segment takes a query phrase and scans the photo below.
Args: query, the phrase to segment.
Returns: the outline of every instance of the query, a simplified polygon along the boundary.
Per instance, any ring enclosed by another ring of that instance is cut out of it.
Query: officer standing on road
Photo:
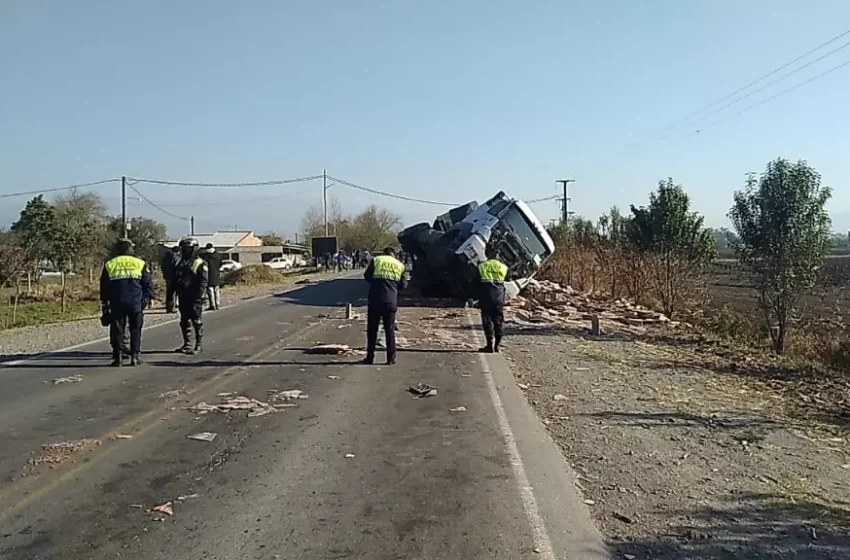
[[[203,330],[203,323],[202,318],[204,297],[208,286],[208,267],[205,261],[198,256],[199,246],[197,239],[189,236],[181,240],[179,244],[181,258],[175,276],[181,332],[183,340],[183,345],[175,351],[191,355],[202,352]],[[195,338],[194,349],[191,344],[191,338],[192,330],[194,330]]]
[[[133,243],[128,239],[120,239],[116,247],[117,255],[104,264],[100,280],[100,297],[104,318],[109,318],[110,342],[113,353],[112,367],[122,367],[122,347],[124,342],[125,328],[129,325],[130,337],[130,366],[141,365],[140,353],[141,349],[141,332],[143,325],[143,310],[150,305],[153,298],[153,288],[150,270],[145,261],[133,256]]]
[[[200,256],[206,261],[208,268],[208,286],[207,290],[208,300],[208,311],[219,310],[221,305],[220,279],[221,277],[220,271],[222,262],[222,254],[217,252],[212,243],[207,243],[204,251]]]
[[[404,265],[396,259],[394,250],[389,247],[384,250],[383,254],[374,258],[365,271],[364,276],[369,285],[367,320],[367,355],[363,363],[373,365],[379,327],[383,323],[386,338],[387,366],[396,363],[396,352],[395,325],[398,306],[398,290],[406,288],[407,282]]]
[[[175,284],[174,277],[177,266],[179,262],[179,246],[174,246],[163,255],[160,263],[165,283],[165,301],[166,313],[175,313]]]
[[[487,260],[478,265],[479,285],[479,304],[486,341],[486,345],[478,351],[488,353],[499,352],[503,334],[505,295],[504,283],[509,268],[496,258],[495,250],[489,245],[486,250]]]

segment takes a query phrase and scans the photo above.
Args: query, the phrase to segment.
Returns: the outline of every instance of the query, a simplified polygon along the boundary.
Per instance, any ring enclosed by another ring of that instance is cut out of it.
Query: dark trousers
[[[141,345],[141,333],[143,325],[143,311],[138,311],[118,308],[111,311],[110,331],[110,344],[113,350],[117,352],[121,351],[125,341],[125,330],[129,327],[130,340],[129,343],[129,349],[132,354],[140,353]]]
[[[191,341],[192,330],[194,330],[195,338],[195,345],[201,345],[203,337],[203,322],[202,318],[203,312],[203,301],[194,301],[187,298],[178,298],[178,308],[180,316],[180,325],[184,346],[188,346]]]
[[[174,311],[175,305],[175,283],[171,278],[166,278],[165,281],[166,292],[165,299],[165,303],[166,311],[170,313]]]
[[[377,342],[379,327],[383,324],[386,340],[387,361],[390,362],[394,361],[396,357],[396,337],[394,327],[397,312],[397,308],[384,305],[373,305],[369,304],[367,311],[367,360],[374,360],[375,351]]]
[[[498,345],[501,343],[503,332],[504,314],[503,307],[488,305],[481,306],[482,323],[486,341],[488,346],[492,345],[495,338],[495,344]]]

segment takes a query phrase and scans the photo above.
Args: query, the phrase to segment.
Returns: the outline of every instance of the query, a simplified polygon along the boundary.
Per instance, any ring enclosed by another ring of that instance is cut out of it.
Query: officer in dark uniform
[[[160,263],[165,283],[166,294],[165,301],[166,313],[175,313],[175,274],[176,268],[179,262],[179,246],[174,246],[163,255]]]
[[[367,320],[367,355],[363,363],[373,364],[378,335],[379,326],[383,324],[386,338],[387,366],[396,363],[396,341],[394,328],[398,306],[398,290],[406,288],[407,282],[404,265],[395,258],[394,250],[389,247],[384,250],[383,254],[374,258],[365,271],[364,276],[369,285]]]
[[[202,352],[203,330],[202,314],[204,297],[208,286],[208,267],[205,261],[198,256],[199,246],[197,239],[190,237],[186,237],[179,242],[180,260],[175,270],[175,277],[181,333],[183,340],[183,345],[175,351],[187,354],[196,354]],[[195,344],[191,346],[191,335],[194,328]]]
[[[478,351],[488,353],[499,352],[503,334],[505,295],[504,283],[509,268],[496,258],[495,250],[488,245],[486,252],[487,260],[478,265],[479,285],[479,303],[486,343],[486,345]]]
[[[128,239],[120,239],[116,247],[117,255],[104,264],[100,280],[100,298],[104,317],[109,319],[110,335],[110,342],[113,352],[112,366],[118,367],[122,366],[122,347],[124,340],[125,328],[129,325],[130,337],[130,366],[140,365],[141,335],[143,324],[143,309],[149,305],[153,298],[153,288],[150,270],[145,261],[133,256],[133,243]]]

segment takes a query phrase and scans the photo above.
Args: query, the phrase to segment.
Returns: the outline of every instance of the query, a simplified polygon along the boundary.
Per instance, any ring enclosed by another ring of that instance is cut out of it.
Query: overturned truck
[[[437,218],[433,224],[422,223],[411,226],[399,233],[398,238],[402,249],[412,257],[413,267],[412,280],[425,296],[466,299],[475,299],[476,270],[478,264],[486,260],[485,247],[492,247],[501,261],[508,267],[506,290],[508,298],[516,296],[538,271],[554,250],[554,243],[537,217],[523,201],[510,198],[502,191],[481,205],[474,201],[453,209]]]

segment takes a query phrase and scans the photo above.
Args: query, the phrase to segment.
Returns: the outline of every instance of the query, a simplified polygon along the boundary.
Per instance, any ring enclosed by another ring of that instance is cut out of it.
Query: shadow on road
[[[850,557],[850,511],[845,503],[822,504],[807,498],[754,493],[736,495],[716,506],[705,506],[675,513],[693,522],[688,524],[670,525],[668,530],[656,536],[640,537],[634,540],[608,543],[615,557],[652,558],[656,560],[669,560],[685,558],[727,560],[759,559],[776,560],[791,558],[804,558],[808,560],[836,560]]]

